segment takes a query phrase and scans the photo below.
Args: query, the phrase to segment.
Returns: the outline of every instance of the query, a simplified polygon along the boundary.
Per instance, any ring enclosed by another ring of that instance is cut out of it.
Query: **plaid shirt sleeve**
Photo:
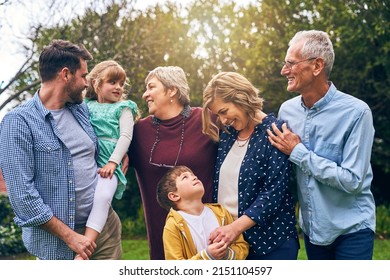
[[[35,186],[34,177],[35,162],[34,157],[34,142],[29,125],[21,115],[10,113],[4,117],[1,125],[0,142],[1,142],[0,151],[0,164],[7,187],[9,198],[16,215],[15,222],[20,226],[37,226],[50,220],[53,214],[50,208],[43,201]]]

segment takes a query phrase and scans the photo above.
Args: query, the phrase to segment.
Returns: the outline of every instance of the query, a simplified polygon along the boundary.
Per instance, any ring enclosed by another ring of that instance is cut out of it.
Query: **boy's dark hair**
[[[193,173],[191,169],[185,166],[175,166],[167,171],[159,181],[157,186],[156,195],[157,201],[161,207],[162,207],[168,211],[172,208],[176,210],[178,210],[174,201],[173,201],[168,198],[168,194],[171,192],[175,192],[177,189],[176,184],[176,180],[181,174],[185,172],[189,172]]]
[[[69,69],[72,74],[76,72],[81,66],[80,59],[86,60],[92,60],[92,55],[88,51],[82,43],[77,45],[65,40],[53,40],[49,45],[45,47],[40,55],[39,60],[39,71],[42,82],[50,81],[56,76],[59,70],[65,67],[69,68]]]

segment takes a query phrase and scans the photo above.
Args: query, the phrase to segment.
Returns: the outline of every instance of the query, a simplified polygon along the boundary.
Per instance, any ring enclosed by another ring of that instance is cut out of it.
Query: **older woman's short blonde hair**
[[[149,80],[155,77],[161,82],[166,90],[169,89],[176,88],[178,93],[178,99],[180,104],[184,106],[189,105],[190,101],[189,93],[190,91],[186,77],[186,75],[183,69],[177,66],[163,66],[165,67],[160,66],[149,72],[145,80],[145,86],[149,81]]]
[[[263,99],[258,96],[259,90],[254,87],[249,80],[248,80],[242,75],[235,72],[221,72],[212,78],[204,90],[203,95],[203,106],[202,119],[203,127],[202,132],[207,135],[208,135],[215,141],[219,141],[219,130],[221,126],[212,122],[209,107],[217,98],[226,103],[232,103],[235,105],[247,114],[249,118],[256,122],[259,122],[256,113],[263,108]]]

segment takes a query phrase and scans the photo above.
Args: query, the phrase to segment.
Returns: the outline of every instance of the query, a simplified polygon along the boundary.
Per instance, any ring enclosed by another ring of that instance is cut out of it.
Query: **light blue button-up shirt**
[[[279,118],[285,121],[290,129],[300,136],[302,142],[295,147],[290,156],[290,161],[294,163],[297,179],[300,210],[299,222],[303,231],[310,239],[311,243],[318,245],[329,245],[339,236],[343,234],[352,233],[365,228],[375,231],[375,204],[373,195],[370,189],[373,176],[370,161],[374,135],[374,130],[371,110],[366,103],[352,96],[339,91],[331,82],[330,87],[325,96],[308,109],[304,104],[300,95],[283,103],[279,112]]]
[[[24,245],[30,253],[41,259],[73,259],[73,252],[62,240],[46,231],[40,226],[55,216],[73,229],[75,225],[76,198],[75,181],[75,171],[73,167],[73,159],[70,151],[61,140],[61,135],[56,125],[51,112],[46,109],[42,103],[37,92],[32,99],[14,109],[5,116],[0,125],[0,165],[6,183],[10,201],[16,215],[14,219],[16,224],[22,227]],[[97,139],[89,120],[89,114],[85,103],[77,105],[72,103],[67,106],[77,121],[92,141],[95,147],[95,153],[97,153]],[[92,197],[95,189],[91,189]]]

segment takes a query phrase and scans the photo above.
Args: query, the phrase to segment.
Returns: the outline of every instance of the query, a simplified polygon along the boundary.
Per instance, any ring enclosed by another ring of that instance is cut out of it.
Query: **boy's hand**
[[[98,173],[99,173],[102,178],[112,178],[115,170],[117,166],[117,164],[113,162],[109,161],[106,165],[99,169]]]
[[[211,254],[214,259],[219,260],[223,259],[228,253],[228,247],[226,243],[222,240],[219,242],[217,242],[209,245],[207,249],[208,253]]]

